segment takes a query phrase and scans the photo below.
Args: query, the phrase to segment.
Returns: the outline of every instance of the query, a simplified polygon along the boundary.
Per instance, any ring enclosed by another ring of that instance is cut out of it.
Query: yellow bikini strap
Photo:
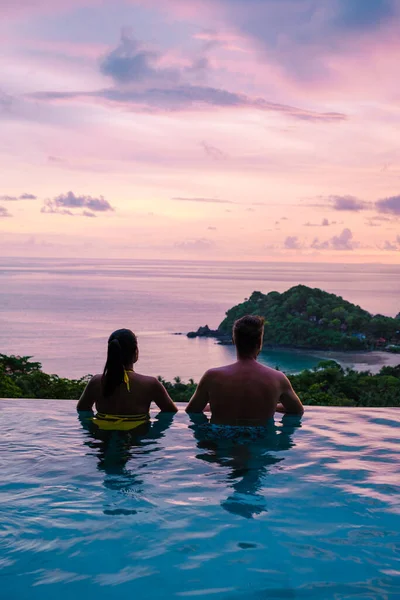
[[[127,372],[124,367],[124,382],[126,385],[128,391],[130,391],[130,382],[128,372]]]

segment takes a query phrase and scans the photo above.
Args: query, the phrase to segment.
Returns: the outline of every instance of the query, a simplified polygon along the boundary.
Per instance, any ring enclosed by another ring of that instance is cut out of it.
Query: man
[[[257,362],[257,357],[262,347],[264,326],[264,319],[257,316],[245,316],[235,322],[233,328],[233,341],[236,347],[237,359],[235,363],[223,367],[208,370],[201,379],[197,388],[186,409],[187,413],[202,413],[208,403],[211,410],[213,423],[241,425],[263,423],[274,416],[275,411],[291,414],[302,415],[304,411],[303,405],[284,374],[271,368],[264,366]]]

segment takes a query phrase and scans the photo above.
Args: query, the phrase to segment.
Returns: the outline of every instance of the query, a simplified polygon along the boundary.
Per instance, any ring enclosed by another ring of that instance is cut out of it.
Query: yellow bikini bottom
[[[93,423],[97,425],[102,430],[117,430],[126,431],[134,429],[149,422],[150,418],[149,414],[127,415],[113,415],[101,413],[97,413],[95,417],[92,418]]]

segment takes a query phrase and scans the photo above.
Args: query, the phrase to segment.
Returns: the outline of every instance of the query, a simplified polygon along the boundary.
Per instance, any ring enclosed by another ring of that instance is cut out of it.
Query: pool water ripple
[[[212,435],[182,412],[173,417],[153,415],[152,426],[139,437],[121,433],[95,432],[88,419],[78,419],[72,402],[0,401],[0,418],[4,433],[0,442],[0,508],[2,517],[0,531],[0,576],[2,600],[66,600],[88,594],[100,600],[132,595],[143,600],[159,598],[290,599],[304,598],[319,599],[399,600],[400,596],[400,500],[399,409],[309,409],[301,421],[292,417],[279,418],[264,438],[231,440]]]

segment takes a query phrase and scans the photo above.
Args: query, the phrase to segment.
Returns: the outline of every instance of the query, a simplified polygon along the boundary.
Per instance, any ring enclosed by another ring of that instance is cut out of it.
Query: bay
[[[0,260],[0,352],[33,356],[42,363],[45,371],[75,378],[91,373],[101,372],[104,364],[107,338],[116,328],[127,327],[137,332],[140,348],[139,372],[170,378],[179,376],[186,380],[192,376],[196,381],[207,368],[224,364],[234,359],[234,348],[219,345],[210,339],[187,339],[185,335],[177,335],[206,324],[216,328],[230,307],[242,301],[255,290],[267,293],[273,290],[281,292],[300,283],[338,294],[372,312],[394,316],[400,311],[400,266],[296,263],[260,263],[230,262],[67,259],[5,258]],[[314,366],[322,358],[338,358],[343,364],[377,371],[383,363],[398,364],[399,357],[378,352],[373,355],[269,350],[261,354],[261,361],[291,373]]]

